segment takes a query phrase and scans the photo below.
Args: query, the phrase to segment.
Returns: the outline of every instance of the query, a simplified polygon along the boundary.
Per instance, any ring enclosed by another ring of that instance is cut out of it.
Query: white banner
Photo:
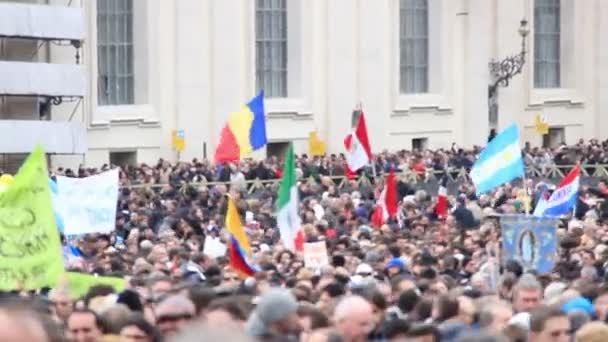
[[[65,235],[81,235],[91,233],[109,233],[115,229],[115,223],[118,192],[118,183],[119,171],[116,169],[101,174],[85,178],[79,178],[57,177],[57,187],[58,192],[55,204],[56,210],[63,219]]]

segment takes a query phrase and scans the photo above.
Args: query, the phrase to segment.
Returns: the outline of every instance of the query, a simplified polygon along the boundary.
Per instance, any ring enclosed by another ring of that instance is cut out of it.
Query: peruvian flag
[[[448,204],[447,195],[447,176],[443,176],[440,182],[438,191],[437,202],[435,208],[435,212],[437,216],[440,220],[445,220],[447,217]]]
[[[392,168],[386,180],[384,188],[380,195],[376,206],[372,215],[372,225],[379,227],[386,223],[391,218],[396,216],[398,210],[396,180]]]
[[[355,173],[356,171],[370,163],[372,160],[372,156],[371,149],[368,137],[366,125],[363,112],[361,111],[357,126],[354,132],[348,134],[344,141],[344,145],[347,151],[346,156],[348,169],[346,173],[350,174]]]

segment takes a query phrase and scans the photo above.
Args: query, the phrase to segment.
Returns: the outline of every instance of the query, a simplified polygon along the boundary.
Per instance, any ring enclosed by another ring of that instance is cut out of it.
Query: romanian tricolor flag
[[[248,104],[243,106],[240,111],[231,113],[226,124],[221,133],[220,141],[216,149],[215,158],[215,163],[229,162],[236,161],[246,157],[253,151],[257,150],[265,146],[267,142],[264,103],[264,95],[262,90],[259,95],[252,99]]]
[[[229,259],[230,265],[240,276],[245,278],[252,276],[255,272],[254,268],[248,264],[246,257],[250,254],[251,250],[250,244],[241,222],[236,206],[233,200],[230,197],[228,201],[228,206],[225,223],[226,227],[231,234],[231,238],[229,246]]]

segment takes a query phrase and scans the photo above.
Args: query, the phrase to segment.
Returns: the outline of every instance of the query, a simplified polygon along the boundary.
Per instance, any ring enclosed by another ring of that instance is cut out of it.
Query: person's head
[[[608,318],[608,288],[604,287],[602,291],[595,299],[594,301],[594,305],[598,319],[604,321]]]
[[[244,310],[233,298],[221,298],[213,301],[208,307],[205,315],[206,323],[211,326],[224,326],[233,329],[242,330],[247,318]]]
[[[349,296],[342,299],[337,305],[334,312],[334,322],[338,331],[344,336],[346,341],[351,342],[366,341],[368,335],[372,330],[374,326],[373,321],[373,309],[371,304],[363,298],[358,296]]]
[[[390,342],[404,341],[407,337],[407,334],[410,328],[410,324],[408,321],[401,319],[395,319],[387,322],[385,326],[385,335],[386,339]]]
[[[458,317],[460,321],[464,323],[469,325],[474,323],[477,312],[477,308],[473,299],[467,296],[459,296],[458,299]]]
[[[513,290],[513,298],[514,308],[516,312],[529,312],[539,305],[542,299],[542,286],[533,274],[524,274],[517,282]]]
[[[406,341],[413,342],[439,342],[441,338],[440,332],[438,328],[431,324],[416,324],[410,327],[407,333],[407,337]]]
[[[302,328],[304,332],[309,333],[315,330],[329,327],[330,324],[329,319],[321,310],[311,305],[305,304],[301,304],[299,307],[297,312],[300,319],[300,323]]]
[[[441,295],[434,300],[433,306],[432,317],[437,321],[444,321],[453,318],[457,317],[459,313],[459,303],[458,298],[448,295]]]
[[[382,324],[384,320],[386,315],[386,311],[388,304],[384,295],[380,291],[374,290],[376,291],[368,291],[365,296],[365,297],[372,305],[374,317],[374,322],[376,327]]]
[[[199,286],[194,286],[190,288],[189,293],[189,297],[195,306],[197,315],[202,317],[205,313],[206,308],[208,307],[210,303],[214,300],[216,296],[216,292],[211,288],[201,285],[197,285]]]
[[[486,330],[490,332],[497,333],[501,332],[507,325],[514,313],[510,304],[503,301],[492,301],[494,302],[485,303],[481,306],[479,314],[479,325]]]
[[[142,315],[138,314],[132,314],[123,324],[120,328],[119,334],[122,342],[156,342],[160,341],[160,335],[156,328],[147,321]]]
[[[416,285],[414,281],[410,279],[403,275],[398,275],[391,279],[391,284],[392,294],[393,298],[397,298],[403,293],[410,290],[414,291],[416,289]]]
[[[153,298],[157,298],[169,292],[173,288],[173,283],[170,277],[164,276],[158,276],[152,278],[148,281],[149,287],[152,294]]]
[[[282,289],[270,289],[261,296],[256,308],[250,316],[245,327],[246,332],[249,336],[256,337],[264,336],[268,335],[273,336],[298,336],[302,330],[297,312],[298,306],[296,299],[289,291]]]
[[[193,303],[187,298],[181,295],[171,295],[163,300],[156,306],[155,311],[156,323],[162,335],[166,337],[176,333],[194,317],[196,309]]]
[[[575,339],[576,342],[599,342],[608,341],[608,325],[602,322],[591,322],[584,325],[581,329],[576,332]]]
[[[50,326],[54,322],[45,323],[40,315],[27,306],[18,304],[20,305],[4,305],[0,306],[0,335],[0,341],[21,341],[44,342],[48,342],[52,341],[51,337],[46,326]]]
[[[345,342],[344,338],[338,332],[328,329],[320,329],[313,332],[304,339],[302,340],[305,342]]]
[[[569,342],[571,333],[570,322],[567,315],[557,308],[545,306],[539,306],[530,312],[530,331],[529,342]]]
[[[53,306],[53,314],[60,320],[64,322],[69,316],[73,310],[73,301],[67,290],[58,289],[54,289],[50,291],[48,296]]]
[[[96,313],[91,310],[85,309],[79,309],[73,311],[67,319],[67,332],[68,340],[75,342],[93,342],[100,341],[103,335],[103,324],[101,318]]]
[[[321,288],[319,302],[325,306],[330,306],[335,300],[339,298],[345,294],[345,287],[342,283],[336,282],[332,282]]]

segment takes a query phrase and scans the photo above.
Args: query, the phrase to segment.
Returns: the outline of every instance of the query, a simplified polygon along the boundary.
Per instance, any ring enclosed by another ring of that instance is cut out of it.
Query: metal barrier
[[[410,170],[406,170],[396,173],[397,178],[411,184],[417,189],[423,189],[433,193],[437,191],[439,182],[444,175],[448,177],[448,192],[453,193],[460,184],[471,182],[466,168],[448,168],[444,170],[427,169],[423,174]],[[555,183],[559,182],[576,165],[553,165],[544,167],[528,165],[525,171],[528,179],[548,181]],[[581,179],[583,185],[594,185],[604,178],[608,179],[608,165],[602,164],[586,164],[581,166]],[[249,194],[268,185],[278,186],[280,179],[262,180],[257,179],[244,181]],[[186,191],[188,187],[211,187],[219,185],[229,186],[232,182],[204,181],[195,183],[182,181],[179,186],[181,191]],[[346,176],[321,176],[322,179],[331,179],[332,183],[341,189],[350,181]],[[169,184],[137,184],[123,187],[133,189],[148,189],[161,188]],[[353,180],[359,185],[372,185],[372,178],[365,173]],[[314,177],[299,180],[318,185],[319,180]],[[515,180],[513,184],[521,184],[521,180]],[[384,174],[377,177],[383,178]]]

